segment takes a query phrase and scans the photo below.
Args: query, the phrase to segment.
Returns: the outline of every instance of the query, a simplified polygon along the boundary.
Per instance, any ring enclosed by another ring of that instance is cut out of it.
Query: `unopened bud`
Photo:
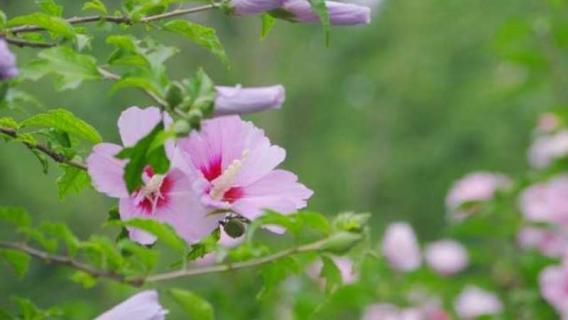
[[[223,228],[223,229],[227,235],[228,235],[232,238],[238,238],[242,236],[245,232],[246,230],[246,226],[243,222],[238,219],[230,218],[224,223]]]
[[[177,136],[179,137],[186,136],[191,131],[191,127],[187,120],[183,119],[179,119],[181,120],[177,120],[174,124],[174,130]]]
[[[191,128],[200,130],[201,125],[201,121],[203,118],[203,113],[199,110],[194,110],[196,109],[189,111],[187,115],[187,119]]]
[[[350,232],[338,232],[327,239],[322,243],[319,249],[322,251],[327,251],[338,254],[342,254],[345,253],[354,247],[358,242],[362,240],[362,235]]]
[[[174,108],[181,104],[184,98],[184,88],[179,83],[175,82],[173,82],[168,88],[166,94],[166,101],[167,101],[170,108]]]

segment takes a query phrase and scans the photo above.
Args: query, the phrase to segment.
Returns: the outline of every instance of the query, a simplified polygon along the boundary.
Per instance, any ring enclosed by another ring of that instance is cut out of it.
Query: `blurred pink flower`
[[[333,256],[332,259],[335,264],[339,270],[341,274],[343,284],[350,284],[357,281],[358,275],[354,272],[353,268],[353,264],[352,260],[346,257],[338,256]],[[321,280],[320,275],[323,265],[321,260],[318,260],[312,264],[308,268],[307,273],[309,277],[315,280]],[[322,285],[326,285],[323,282]]]
[[[437,272],[443,275],[452,275],[464,269],[469,264],[469,258],[466,249],[458,242],[451,240],[441,240],[432,243],[425,248],[425,259],[428,265]]]
[[[214,115],[216,116],[249,114],[266,110],[280,108],[285,99],[285,91],[284,87],[280,85],[265,87],[243,88],[241,86],[231,87],[216,86],[217,95],[214,106]]]
[[[462,208],[463,205],[474,202],[491,200],[494,196],[496,191],[508,188],[511,184],[510,179],[502,174],[489,172],[480,171],[471,173],[454,183],[447,195],[446,200],[446,206],[456,219],[464,219],[470,212],[466,209]]]
[[[565,257],[562,265],[549,266],[542,271],[539,276],[540,291],[542,296],[559,314],[564,319],[568,319],[568,258]]]
[[[369,24],[371,20],[371,12],[370,8],[364,6],[346,3],[331,1],[324,1],[328,10],[331,25],[352,25]],[[282,9],[292,16],[289,19],[296,22],[309,23],[319,23],[319,16],[312,10],[309,0],[285,0]]]
[[[420,307],[404,308],[400,308],[394,305],[385,303],[369,305],[365,310],[361,319],[364,320],[450,320],[449,316],[442,308],[430,309]]]
[[[14,77],[19,74],[16,64],[16,58],[10,50],[7,43],[4,39],[0,37],[0,81],[9,79]]]
[[[551,229],[541,228],[530,226],[522,228],[517,237],[517,241],[520,247],[524,249],[535,249],[544,255],[550,257],[560,257],[565,253],[568,248],[568,237],[565,232],[563,232],[557,228]]]
[[[279,8],[283,3],[284,0],[230,0],[229,6],[233,9],[233,13],[236,15],[241,16],[256,15]]]
[[[168,312],[159,304],[158,293],[154,290],[147,290],[134,295],[96,318],[95,320],[124,320],[128,319],[145,320],[163,320]]]
[[[132,193],[128,193],[124,179],[124,170],[127,160],[121,160],[114,157],[124,148],[118,145],[110,143],[102,143],[95,146],[87,159],[88,171],[95,189],[111,197],[119,199],[119,209],[121,220],[127,220],[133,218],[154,219],[171,225],[179,235],[189,242],[194,242],[198,241],[217,227],[218,217],[208,216],[209,210],[201,204],[200,200],[194,191],[192,182],[183,171],[173,167],[165,174],[155,174],[151,166],[145,169],[143,175],[144,186]],[[162,121],[171,123],[169,116],[162,114],[158,108],[153,107],[142,109],[132,106],[123,112],[118,121],[119,132],[124,146],[131,147],[148,134]],[[154,236],[138,229],[130,228],[129,233],[130,238],[142,244],[149,244],[155,241]],[[169,154],[174,145],[168,144]]]
[[[400,320],[399,315],[399,309],[397,306],[390,304],[383,303],[379,304],[374,304],[367,307],[361,319],[362,320]]]
[[[467,286],[455,300],[454,305],[455,310],[459,317],[466,320],[473,319],[486,315],[495,315],[501,313],[503,309],[503,305],[499,299],[495,294],[474,286]]]
[[[550,133],[557,129],[560,125],[560,119],[553,113],[545,113],[540,115],[538,120],[537,129],[540,133]]]
[[[525,218],[530,221],[539,222],[557,223],[565,226],[568,225],[568,174],[562,176],[558,176],[546,182],[533,185],[524,190],[520,196],[520,208]]]
[[[398,271],[408,272],[413,271],[420,267],[421,263],[421,255],[419,246],[413,229],[408,223],[400,222],[389,224],[385,232],[382,243],[382,252],[391,266]]]
[[[256,128],[252,123],[243,121],[237,116],[228,116],[203,121],[201,130],[192,132],[189,137],[178,140],[178,149],[181,161],[177,162],[191,176],[204,204],[220,211],[233,211],[251,220],[261,215],[268,209],[285,214],[292,213],[306,206],[306,202],[314,192],[299,183],[296,175],[288,171],[276,168],[285,158],[285,150],[270,143],[263,130]]]
[[[568,130],[564,130],[551,135],[545,135],[537,137],[529,149],[528,153],[529,163],[535,168],[543,168],[551,164],[556,160],[568,155]]]

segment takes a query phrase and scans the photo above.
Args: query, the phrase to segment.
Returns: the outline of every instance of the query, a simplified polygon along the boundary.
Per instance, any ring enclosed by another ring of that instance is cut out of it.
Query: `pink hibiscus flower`
[[[114,157],[124,148],[118,145],[109,143],[102,143],[95,146],[92,153],[87,159],[88,171],[95,189],[111,197],[119,199],[119,210],[121,219],[126,220],[134,218],[153,219],[170,224],[180,236],[190,243],[198,241],[217,227],[219,219],[208,215],[209,209],[204,207],[194,191],[192,183],[184,172],[174,166],[165,174],[155,174],[151,167],[147,167],[143,174],[143,186],[129,195],[124,179],[124,170],[127,160],[121,160]],[[154,107],[143,109],[132,107],[123,112],[118,121],[119,132],[124,146],[131,147],[148,134],[162,121],[166,124],[171,123],[171,118]],[[143,231],[132,228],[128,230],[130,238],[142,244],[149,244],[155,242],[155,237]],[[173,144],[169,143],[166,147],[169,156],[173,155]]]
[[[292,213],[306,206],[306,201],[313,193],[310,189],[299,183],[296,175],[288,171],[276,168],[285,158],[285,150],[270,143],[263,130],[256,128],[252,123],[241,120],[238,116],[229,116],[203,121],[201,131],[191,133],[189,137],[180,139],[177,146],[178,154],[182,160],[179,165],[196,181],[195,185],[205,205],[218,212],[235,212],[250,220],[262,215],[267,208],[284,214]]]

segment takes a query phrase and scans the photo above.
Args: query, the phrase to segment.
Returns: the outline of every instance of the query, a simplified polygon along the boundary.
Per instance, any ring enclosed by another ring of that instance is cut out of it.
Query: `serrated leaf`
[[[54,84],[56,89],[60,91],[77,88],[83,81],[92,80],[98,80],[102,78],[97,68],[96,59],[90,55],[80,54],[68,47],[60,46],[41,51],[38,56],[41,58],[22,68],[22,75],[28,79],[37,80],[48,74],[53,74],[57,77]]]
[[[168,291],[174,299],[183,310],[187,316],[191,319],[198,320],[214,320],[214,310],[211,304],[196,294],[190,291],[179,289],[173,288],[175,289],[169,289]]]
[[[151,166],[155,173],[165,173],[169,168],[169,161],[166,155],[164,146],[156,147],[154,143],[155,140],[163,130],[163,123],[160,123],[145,137],[140,140],[135,146],[123,149],[117,156],[117,158],[124,159],[129,159],[129,161],[125,168],[124,178],[130,193],[134,191],[143,184],[142,178],[142,174],[146,166]]]
[[[90,10],[94,10],[99,12],[104,15],[108,15],[108,11],[104,3],[100,0],[92,0],[85,3],[82,8],[83,11]]]
[[[325,41],[327,45],[329,45],[330,39],[330,19],[328,10],[326,5],[326,1],[324,0],[309,0],[309,2],[311,6],[314,11],[318,16],[322,25],[325,35]]]
[[[261,15],[261,39],[265,39],[274,26],[276,22],[275,18],[269,14],[265,14]]]
[[[5,221],[17,227],[26,227],[31,224],[31,220],[28,213],[26,209],[18,207],[0,207],[0,220]]]
[[[63,19],[59,17],[43,13],[38,12],[28,15],[18,16],[8,21],[7,25],[10,27],[25,25],[30,25],[37,26],[43,28],[47,30],[54,36],[60,36],[69,39],[74,39],[75,35],[75,30],[68,22]]]
[[[61,17],[63,13],[63,7],[59,5],[53,0],[36,0],[37,3],[42,10],[43,11],[47,14],[54,16]]]
[[[46,128],[55,128],[77,137],[82,138],[94,144],[102,142],[102,138],[96,129],[66,109],[54,109],[45,113],[41,113],[33,116],[25,120],[21,123],[22,126]]]
[[[229,64],[225,51],[219,39],[218,38],[214,29],[185,20],[173,20],[164,24],[164,28],[169,31],[176,33],[208,49],[225,64]]]
[[[137,228],[150,233],[157,237],[159,242],[161,242],[171,247],[172,248],[182,252],[186,252],[188,248],[187,244],[176,232],[170,225],[147,219],[131,219],[121,222],[122,225],[129,227]]]
[[[28,269],[31,258],[29,255],[20,251],[11,249],[0,249],[0,256],[6,263],[12,267],[15,272],[19,277],[23,277],[26,273]]]
[[[90,180],[88,174],[83,170],[74,167],[63,165],[63,174],[57,179],[58,193],[60,200],[64,199],[66,195],[74,192],[79,193],[86,187],[90,185]]]

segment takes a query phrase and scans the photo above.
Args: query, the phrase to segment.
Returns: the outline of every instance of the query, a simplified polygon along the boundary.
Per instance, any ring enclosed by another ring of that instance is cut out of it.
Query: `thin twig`
[[[56,44],[52,43],[43,42],[39,42],[21,39],[19,38],[5,38],[6,41],[11,44],[21,47],[43,48],[48,48],[56,46]]]
[[[209,4],[202,6],[184,9],[178,9],[170,12],[144,17],[138,21],[126,16],[103,16],[99,15],[95,16],[75,17],[69,18],[64,21],[72,25],[99,22],[108,22],[118,24],[125,24],[146,23],[163,19],[200,12],[216,8],[217,4]],[[24,25],[5,30],[5,34],[17,34],[31,32],[44,31],[45,29],[41,27],[32,25]]]
[[[29,148],[37,150],[45,154],[55,161],[57,162],[66,164],[82,170],[87,170],[87,166],[83,163],[70,159],[66,156],[57,152],[42,144],[36,144],[24,141],[21,142]],[[15,129],[5,128],[0,128],[0,133],[11,137],[16,139],[19,138],[19,135]]]
[[[321,247],[321,245],[326,239],[316,242],[284,250],[273,254],[258,258],[240,262],[221,264],[205,267],[186,269],[152,275],[145,278],[143,282],[156,282],[170,280],[184,277],[188,277],[206,274],[224,272],[257,266],[272,262],[286,257],[301,253],[316,251]]]
[[[110,80],[117,81],[121,79],[121,76],[110,71],[102,67],[98,67],[98,71],[105,79]],[[167,102],[150,90],[144,89],[143,90],[150,98],[156,102],[161,109],[163,109],[167,107]]]
[[[108,278],[116,281],[130,284],[135,286],[139,286],[142,284],[137,280],[132,280],[128,279],[123,275],[110,271],[102,270],[92,266],[76,260],[73,257],[52,254],[32,247],[24,243],[8,242],[0,241],[0,247],[7,248],[23,252],[33,257],[44,261],[47,263],[53,263],[67,266],[84,272],[96,278]]]
[[[24,243],[10,242],[0,241],[0,247],[14,249],[26,253],[33,257],[44,261],[48,263],[54,263],[64,265],[87,273],[94,277],[101,278],[107,278],[119,282],[132,285],[137,287],[149,282],[157,282],[170,280],[178,278],[195,276],[199,275],[223,272],[257,266],[273,262],[286,257],[302,253],[317,251],[321,248],[321,245],[326,239],[285,250],[273,254],[258,258],[240,262],[221,264],[216,265],[155,274],[146,277],[130,278],[124,275],[110,271],[102,270],[95,267],[76,260],[72,257],[52,254],[30,246]]]

